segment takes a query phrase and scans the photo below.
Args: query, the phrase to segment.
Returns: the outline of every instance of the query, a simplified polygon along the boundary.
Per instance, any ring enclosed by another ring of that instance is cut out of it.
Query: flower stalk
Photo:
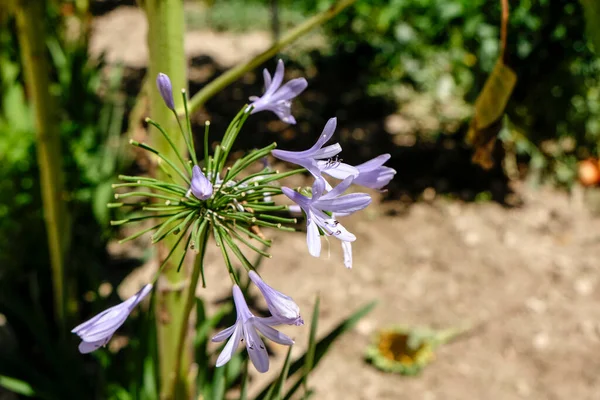
[[[158,285],[156,306],[161,308],[158,313],[167,317],[157,319],[157,330],[159,353],[159,367],[161,398],[166,400],[191,398],[194,392],[193,383],[176,373],[173,383],[173,372],[180,369],[189,370],[192,360],[189,338],[180,346],[182,354],[177,354],[179,346],[174,338],[178,337],[180,328],[185,321],[185,297],[172,288],[181,288],[187,277],[186,273],[176,273],[179,266],[178,261],[183,259],[185,249],[178,248],[184,234],[167,236],[163,245],[159,247],[158,256],[163,259],[164,269]],[[148,38],[149,57],[148,74],[153,79],[161,73],[168,75],[171,86],[177,90],[187,87],[186,64],[184,49],[184,19],[183,2],[179,0],[144,0],[142,3],[146,12],[148,23]],[[187,146],[182,135],[171,135],[169,142],[159,129],[151,129],[152,147],[163,160],[177,160],[179,154],[186,152]],[[167,132],[176,132],[179,128],[170,108],[171,104],[165,105],[163,96],[165,93],[158,90],[149,90],[151,118]],[[173,177],[186,180],[184,173],[180,168],[169,165],[170,170],[159,168],[156,172],[156,179],[167,181],[172,170],[177,174]],[[182,108],[184,104],[180,95],[172,96],[173,108]],[[162,162],[157,165],[162,168]]]
[[[193,331],[193,324],[190,324],[190,316],[195,305],[196,298],[195,294],[200,275],[204,276],[203,271],[203,265],[204,257],[209,236],[209,225],[207,220],[203,220],[199,225],[196,232],[197,238],[194,244],[194,248],[198,253],[195,258],[194,268],[191,277],[190,284],[187,289],[187,293],[184,308],[183,316],[180,322],[179,331],[176,343],[175,361],[174,365],[175,369],[172,374],[170,393],[176,393],[176,385],[180,378],[182,371],[181,365],[185,349],[186,342],[188,338],[190,331]]]

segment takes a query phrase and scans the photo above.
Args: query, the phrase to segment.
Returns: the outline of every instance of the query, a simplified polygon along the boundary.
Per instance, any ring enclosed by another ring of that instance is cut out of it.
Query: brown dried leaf
[[[467,134],[467,142],[474,147],[475,151],[472,161],[486,169],[492,168],[493,164],[492,153],[497,136],[502,127],[502,118],[504,114],[506,106],[511,95],[517,80],[516,75],[512,69],[504,64],[502,60],[498,60],[492,72],[486,82],[475,103],[475,114],[470,124],[469,130]]]

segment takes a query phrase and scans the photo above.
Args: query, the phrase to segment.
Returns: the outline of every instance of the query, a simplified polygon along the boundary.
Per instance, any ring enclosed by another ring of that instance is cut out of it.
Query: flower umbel
[[[329,192],[325,193],[325,181],[321,178],[315,180],[312,189],[312,197],[307,197],[287,187],[282,187],[283,193],[302,208],[306,215],[307,223],[307,241],[309,252],[313,257],[319,257],[321,249],[320,231],[329,236],[333,236],[342,241],[342,246],[344,253],[344,263],[347,268],[352,268],[352,257],[351,242],[355,241],[356,237],[348,231],[334,218],[335,214],[342,215],[349,215],[366,207],[371,203],[371,197],[363,193],[342,194],[352,183],[353,177],[348,177]]]
[[[199,166],[195,165],[192,170],[192,174],[191,185],[190,190],[193,195],[200,200],[205,200],[211,197],[213,191],[213,187],[211,183],[208,178],[204,175]]]
[[[82,353],[89,353],[94,351],[100,347],[106,345],[116,331],[125,321],[133,309],[151,292],[153,285],[149,283],[133,296],[121,303],[106,310],[87,321],[74,328],[71,332],[77,334],[82,340],[78,350]]]
[[[276,69],[276,71],[272,79],[268,71],[264,68],[263,73],[265,84],[265,92],[261,97],[251,96],[250,99],[253,102],[249,105],[253,107],[252,114],[265,110],[269,110],[273,112],[284,122],[295,125],[296,121],[291,112],[291,100],[299,95],[307,86],[307,81],[303,78],[297,78],[291,80],[282,86],[284,74],[284,64],[282,60],[279,60]]]
[[[161,96],[163,99],[166,105],[169,109],[173,110],[175,109],[173,96],[172,91],[172,85],[170,79],[167,75],[163,73],[159,73],[156,80],[156,83]]]
[[[188,250],[195,251],[197,258],[192,271],[178,336],[174,364],[178,375],[189,328],[189,315],[195,303],[195,290],[201,276],[204,287],[204,256],[209,245],[215,244],[222,254],[227,274],[232,280],[236,323],[211,338],[215,342],[226,342],[216,364],[219,368],[231,359],[241,341],[245,342],[249,357],[259,373],[269,370],[269,357],[262,336],[284,345],[293,345],[293,340],[272,327],[283,324],[300,325],[304,323],[295,300],[265,283],[255,271],[257,264],[250,261],[241,246],[263,257],[271,258],[267,251],[273,241],[264,234],[276,229],[282,231],[295,231],[296,219],[288,214],[294,207],[306,215],[308,248],[311,256],[319,257],[321,250],[321,235],[334,236],[341,241],[345,267],[352,268],[352,242],[357,239],[336,219],[367,207],[372,199],[365,193],[343,194],[352,183],[379,189],[389,182],[395,171],[382,165],[390,156],[383,155],[356,167],[344,163],[337,156],[342,150],[338,143],[327,145],[336,130],[337,118],[329,119],[316,143],[306,151],[275,150],[278,144],[274,143],[229,160],[236,140],[250,114],[266,110],[272,111],[282,120],[292,124],[296,122],[291,113],[291,101],[307,87],[306,79],[300,78],[284,83],[284,64],[279,61],[273,78],[265,69],[265,93],[260,97],[253,97],[251,106],[244,106],[232,120],[218,143],[210,143],[209,120],[205,123],[203,151],[198,155],[190,118],[186,92],[182,90],[183,114],[175,112],[171,82],[165,74],[159,74],[156,80],[159,92],[167,107],[172,110],[186,148],[178,145],[166,128],[150,118],[145,120],[165,138],[164,146],[155,147],[147,143],[130,140],[131,144],[152,154],[162,172],[157,177],[119,175],[121,182],[113,184],[116,202],[108,204],[110,208],[124,208],[123,216],[110,222],[114,226],[152,220],[140,230],[122,239],[120,243],[138,238],[149,232],[153,243],[165,241],[170,248],[160,264],[156,278],[166,266],[179,272],[188,259]],[[91,352],[107,343],[132,310],[153,288],[147,284],[138,294],[73,329],[82,339],[79,349],[83,353]],[[257,317],[251,313],[239,287],[243,269],[260,290],[271,314],[265,318]],[[316,178],[311,191],[299,192],[281,186],[280,179],[302,173],[306,169]],[[305,168],[281,172],[268,166],[269,153],[281,160],[297,164]],[[342,182],[333,189],[321,174],[341,178]],[[276,201],[283,193],[298,205],[289,207]],[[259,161],[263,164],[261,171],[256,168]],[[180,115],[185,115],[185,124]]]
[[[255,317],[250,311],[244,298],[241,289],[235,284],[232,290],[237,316],[235,324],[219,333],[212,338],[212,342],[221,342],[229,338],[228,342],[223,349],[217,360],[216,365],[218,367],[222,366],[230,360],[237,349],[241,340],[245,342],[249,357],[256,369],[262,373],[266,372],[269,368],[269,356],[264,344],[258,332],[273,341],[280,344],[287,345],[291,345],[295,342],[290,338],[270,326],[271,322],[264,318]]]
[[[292,298],[274,289],[270,286],[266,284],[256,272],[250,271],[248,275],[252,281],[259,289],[263,295],[272,316],[269,320],[274,324],[283,324],[300,326],[304,324],[304,322],[300,315],[299,308]]]

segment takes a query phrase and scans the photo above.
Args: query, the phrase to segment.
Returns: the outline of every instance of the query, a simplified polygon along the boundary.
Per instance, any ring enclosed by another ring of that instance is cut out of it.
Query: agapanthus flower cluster
[[[292,345],[294,341],[274,328],[280,325],[304,325],[298,305],[291,298],[265,283],[239,246],[244,246],[262,256],[271,257],[265,250],[272,242],[264,236],[267,228],[294,232],[293,211],[302,211],[306,218],[308,253],[315,257],[320,257],[322,237],[333,237],[341,242],[345,267],[352,268],[352,244],[357,238],[341,224],[339,219],[365,208],[371,203],[371,196],[365,193],[346,193],[352,184],[380,190],[393,178],[395,171],[382,165],[391,157],[385,154],[357,166],[347,165],[337,158],[342,149],[338,143],[328,144],[335,132],[337,120],[331,117],[314,145],[306,151],[276,150],[274,144],[250,152],[232,163],[228,162],[230,151],[247,118],[257,112],[267,110],[274,112],[282,121],[292,124],[296,122],[291,112],[291,101],[308,86],[304,78],[294,79],[282,85],[284,77],[284,65],[280,59],[273,77],[264,70],[265,92],[261,97],[250,97],[252,103],[244,106],[234,119],[213,151],[208,146],[208,122],[205,131],[203,152],[196,152],[187,107],[187,96],[183,93],[187,124],[178,123],[187,148],[185,155],[175,146],[170,134],[154,121],[147,119],[167,140],[176,158],[170,158],[148,144],[134,141],[129,143],[155,154],[162,178],[120,175],[123,183],[115,184],[117,202],[108,205],[113,208],[128,207],[129,213],[126,218],[111,223],[117,225],[153,220],[158,222],[126,238],[122,242],[150,233],[153,244],[170,236],[175,237],[175,244],[161,266],[159,272],[179,247],[185,246],[183,254],[175,262],[179,270],[184,261],[187,249],[203,257],[205,248],[213,243],[221,250],[227,273],[232,278],[232,296],[237,316],[236,323],[212,337],[214,342],[226,342],[216,362],[219,367],[229,361],[241,343],[245,344],[250,359],[258,371],[265,372],[269,366],[269,357],[261,336],[283,345]],[[136,306],[152,291],[153,283],[149,283],[131,298],[99,314],[72,330],[82,339],[79,350],[87,354],[106,344]],[[257,316],[250,311],[242,287],[247,287],[250,281],[260,291],[269,311],[268,316]],[[315,178],[312,187],[295,190],[277,183],[280,179],[307,171]],[[178,119],[170,81],[167,75],[159,73],[156,83],[166,105]],[[273,169],[266,158],[270,155],[303,168],[282,172]],[[281,194],[291,199],[297,206],[288,206],[277,200]],[[263,168],[256,172],[248,172],[261,163]],[[246,273],[241,273],[235,264],[235,258]],[[328,181],[325,176],[338,179],[337,183]],[[204,268],[201,261],[197,268]]]

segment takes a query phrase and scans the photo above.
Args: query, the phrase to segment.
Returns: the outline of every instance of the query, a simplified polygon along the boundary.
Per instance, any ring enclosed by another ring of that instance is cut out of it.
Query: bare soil
[[[320,331],[323,335],[342,318],[372,299],[380,301],[378,307],[358,324],[355,330],[341,339],[323,361],[310,382],[320,399],[598,399],[600,386],[597,376],[600,366],[597,354],[600,350],[600,294],[597,287],[600,282],[600,219],[592,216],[562,192],[524,190],[525,205],[517,209],[508,209],[493,203],[477,204],[441,200],[416,204],[399,216],[386,216],[384,211],[395,208],[395,203],[377,206],[347,221],[348,228],[357,235],[354,268],[348,271],[342,266],[339,246],[332,240],[331,258],[315,259],[307,255],[304,233],[286,234],[273,247],[273,259],[266,261],[261,272],[268,282],[297,300],[306,314],[311,308],[315,294],[320,294],[322,309]],[[376,329],[398,324],[442,328],[461,326],[465,322],[476,326],[469,334],[439,348],[436,360],[418,377],[405,377],[379,372],[363,361],[364,351]],[[307,342],[307,329],[290,330],[300,344]]]
[[[378,306],[334,346],[318,367],[310,381],[318,399],[581,399],[597,399],[600,388],[597,373],[600,369],[600,294],[597,289],[600,282],[600,218],[591,214],[579,199],[554,190],[517,189],[525,204],[518,208],[507,208],[495,203],[468,203],[440,198],[406,207],[395,201],[374,205],[342,222],[358,237],[354,247],[354,269],[344,269],[340,245],[330,239],[330,254],[317,259],[307,254],[304,232],[278,234],[271,250],[272,258],[263,262],[260,273],[268,283],[295,299],[308,320],[317,294],[321,300],[319,336],[324,336],[345,317],[366,303],[377,299]],[[380,372],[364,361],[365,350],[377,329],[398,325],[440,328],[458,327],[465,324],[473,325],[472,331],[437,349],[435,360],[419,376],[407,377]],[[213,247],[207,254],[207,289],[199,289],[197,293],[211,304],[229,293],[230,286],[219,251]],[[253,389],[257,391],[279,370],[285,356],[285,348],[275,345],[271,371],[264,376],[254,375]],[[283,331],[296,339],[295,357],[305,351],[309,328],[284,327]],[[132,275],[125,286],[137,287],[151,277],[155,266],[148,265]]]

